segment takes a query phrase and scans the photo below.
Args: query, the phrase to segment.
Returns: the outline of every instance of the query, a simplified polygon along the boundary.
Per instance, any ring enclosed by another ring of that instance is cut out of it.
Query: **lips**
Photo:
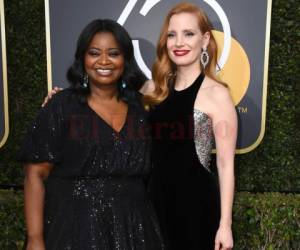
[[[189,50],[174,50],[173,52],[175,56],[183,56],[189,53],[191,51]]]
[[[96,70],[97,74],[99,74],[101,76],[110,76],[112,74],[113,70],[111,69],[98,69]]]

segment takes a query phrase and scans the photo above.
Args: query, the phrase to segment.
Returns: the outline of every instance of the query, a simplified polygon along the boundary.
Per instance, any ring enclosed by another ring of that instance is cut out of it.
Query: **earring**
[[[85,73],[83,77],[83,82],[82,85],[84,89],[85,87],[85,90],[88,86],[89,80],[88,74]]]
[[[122,89],[125,89],[127,86],[126,82],[122,80],[122,84],[121,85]]]
[[[205,48],[204,50],[203,48],[201,54],[200,59],[201,63],[204,69],[205,69],[205,68],[207,65],[209,61],[209,54],[207,53],[207,49]]]

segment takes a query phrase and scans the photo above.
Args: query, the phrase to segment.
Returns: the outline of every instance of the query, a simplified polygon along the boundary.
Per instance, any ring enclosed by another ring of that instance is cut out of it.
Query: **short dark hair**
[[[89,23],[83,30],[78,38],[74,61],[67,72],[67,77],[70,83],[72,89],[74,89],[76,93],[78,93],[82,100],[85,101],[87,96],[90,92],[89,87],[85,88],[83,86],[83,78],[85,73],[84,64],[84,60],[85,54],[95,34],[102,32],[108,32],[112,34],[116,40],[123,54],[125,63],[124,66],[124,70],[118,82],[119,97],[126,101],[130,101],[134,95],[134,92],[138,91],[147,79],[138,66],[134,57],[134,51],[131,38],[126,30],[121,25],[114,21],[109,19],[97,19]],[[126,89],[122,88],[122,82],[126,82]]]

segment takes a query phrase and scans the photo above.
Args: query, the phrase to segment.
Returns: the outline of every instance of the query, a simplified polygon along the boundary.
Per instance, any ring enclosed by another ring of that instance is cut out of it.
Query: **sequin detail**
[[[213,134],[212,121],[210,117],[206,114],[199,110],[194,109],[193,116],[194,114],[194,141],[197,154],[200,162],[207,171],[211,172],[210,168],[211,154],[211,152],[213,147],[213,143],[214,139]]]
[[[140,105],[129,105],[126,124],[120,132],[116,132],[109,126],[71,91],[67,89],[55,95],[40,112],[24,141],[20,157],[20,161],[37,163],[46,161],[53,163],[53,169],[45,182],[44,231],[44,239],[47,250],[149,250],[160,250],[165,249],[156,215],[153,207],[148,198],[145,182],[148,178],[151,168],[150,156],[151,142],[146,124],[146,113]]]

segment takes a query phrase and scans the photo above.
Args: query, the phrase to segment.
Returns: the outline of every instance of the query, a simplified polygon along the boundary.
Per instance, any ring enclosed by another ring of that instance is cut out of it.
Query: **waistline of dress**
[[[59,190],[61,194],[65,193],[65,195],[71,195],[75,198],[88,198],[93,197],[93,199],[111,199],[123,197],[128,197],[134,199],[145,199],[146,195],[146,190],[144,182],[142,176],[129,176],[97,177],[84,177],[53,177],[47,181],[47,187],[51,186],[53,187],[47,190]]]

